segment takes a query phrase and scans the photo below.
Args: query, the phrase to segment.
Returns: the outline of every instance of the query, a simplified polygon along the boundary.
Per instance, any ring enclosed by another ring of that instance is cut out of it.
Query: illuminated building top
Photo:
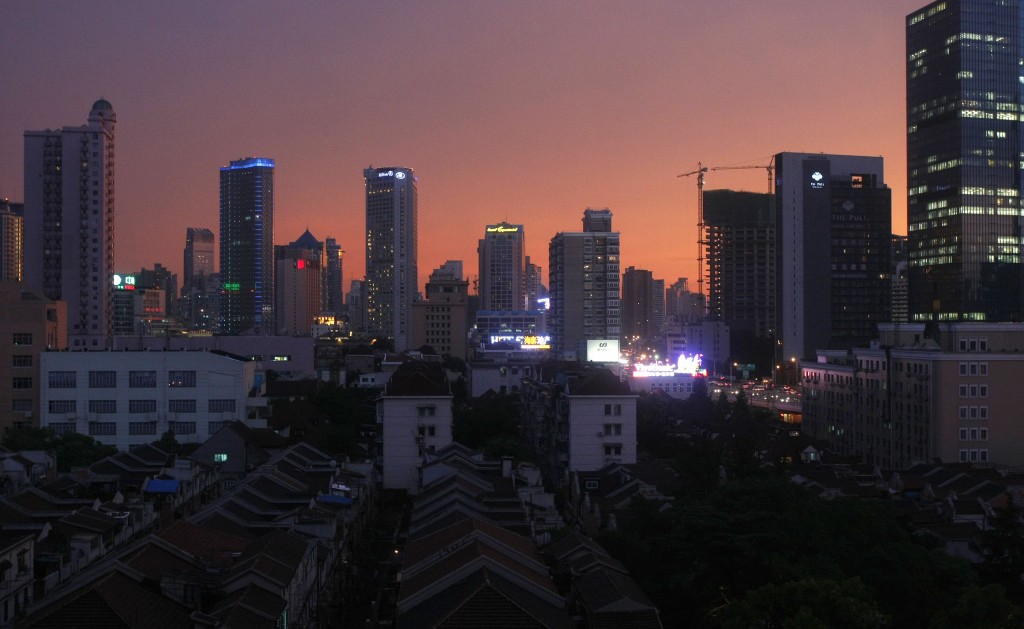
[[[221,171],[237,170],[258,167],[275,168],[275,163],[273,159],[252,157],[238,160],[231,161],[229,166],[221,167]]]

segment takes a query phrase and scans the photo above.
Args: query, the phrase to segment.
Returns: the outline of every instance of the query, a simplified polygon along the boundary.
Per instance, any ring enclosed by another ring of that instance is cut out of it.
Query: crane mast
[[[697,226],[698,236],[697,240],[698,252],[697,260],[698,262],[698,292],[701,296],[705,296],[705,308],[707,301],[704,292],[704,246],[706,242],[704,235],[704,203],[703,194],[705,175],[710,169],[698,161],[698,169],[690,172],[678,175],[678,178],[697,175]]]

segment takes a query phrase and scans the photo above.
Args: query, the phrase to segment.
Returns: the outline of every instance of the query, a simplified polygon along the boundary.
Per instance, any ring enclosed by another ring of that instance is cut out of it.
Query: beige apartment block
[[[50,300],[40,291],[29,289],[21,281],[0,281],[0,346],[0,432],[12,425],[39,425],[40,382],[40,354],[48,349],[66,349],[68,345],[67,304],[62,301]]]
[[[846,352],[818,351],[817,362],[801,363],[803,394],[803,432],[826,442],[837,455],[857,456],[884,469],[904,469],[919,463],[948,462],[1014,466],[1024,464],[1024,422],[1019,421],[1024,404],[1024,323],[956,323],[890,324],[879,325],[879,339],[869,347]]]

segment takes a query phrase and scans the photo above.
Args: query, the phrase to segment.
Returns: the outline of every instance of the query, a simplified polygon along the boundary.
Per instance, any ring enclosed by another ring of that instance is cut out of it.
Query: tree
[[[175,433],[171,429],[162,434],[161,438],[153,443],[154,446],[170,454],[178,454],[181,450],[181,444],[176,440]]]
[[[2,444],[6,448],[16,451],[25,450],[46,450],[53,451],[57,459],[57,472],[67,472],[76,467],[85,467],[117,452],[116,446],[102,444],[92,437],[72,432],[66,432],[58,437],[50,428],[20,427],[11,427],[5,433]]]
[[[1005,506],[997,511],[992,521],[992,527],[983,533],[982,544],[986,570],[995,578],[1009,585],[1019,586],[1020,579],[1024,572],[1024,526],[1021,509],[1016,505],[1011,496]]]
[[[742,599],[729,603],[723,610],[722,626],[729,629],[743,629],[750,627],[789,629],[819,628],[824,629],[874,629],[880,626],[883,617],[869,590],[856,578],[839,581],[828,579],[808,578],[778,585],[771,583],[748,592]]]

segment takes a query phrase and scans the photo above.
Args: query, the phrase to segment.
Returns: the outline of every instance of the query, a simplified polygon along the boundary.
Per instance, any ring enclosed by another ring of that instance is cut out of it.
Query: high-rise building
[[[479,266],[479,284],[480,306],[482,310],[520,310],[532,308],[526,304],[525,236],[523,226],[503,222],[486,226],[484,237],[478,242]]]
[[[884,182],[882,157],[875,157],[798,153],[776,154],[776,232],[777,360],[789,364],[801,358],[814,357],[817,349],[846,349],[866,344],[877,338],[877,325],[891,319],[891,192]]]
[[[353,279],[350,283],[350,289],[346,296],[345,305],[345,311],[348,317],[349,329],[355,332],[366,333],[366,281]]]
[[[908,237],[894,234],[892,238],[891,260],[892,270],[892,296],[891,321],[897,323],[908,323],[908,299],[909,285],[908,262]]]
[[[206,282],[197,278],[201,276],[211,276],[214,272],[214,245],[215,237],[211,229],[189,227],[186,231],[186,241],[183,258],[184,263],[180,310],[181,317],[194,327],[198,318],[197,310],[200,306],[201,297]]]
[[[221,333],[235,335],[249,332],[272,334],[275,329],[273,308],[274,294],[274,257],[273,253],[274,221],[274,160],[252,157],[234,161],[220,170],[220,264],[222,299],[221,308]]]
[[[24,133],[25,164],[24,169],[25,218],[23,275],[27,284],[42,291],[48,298],[67,302],[69,343],[71,347],[105,347],[110,343],[112,320],[114,249],[115,171],[114,135],[116,116],[110,102],[100,99],[93,104],[86,125]]]
[[[685,324],[698,323],[705,319],[706,299],[704,295],[689,290],[688,278],[679,278],[666,290],[665,305],[666,319],[672,324]]]
[[[613,339],[617,341],[620,336],[620,272],[619,261],[620,233],[612,231],[612,215],[611,210],[587,208],[584,213],[582,232],[558,232],[549,244],[549,274],[551,305],[548,328],[551,334],[552,349],[556,357],[581,359],[586,356],[586,340]]]
[[[725,322],[732,334],[746,338],[770,338],[775,328],[776,306],[776,276],[775,217],[770,194],[727,190],[709,190],[704,193],[704,212],[708,289],[708,319]]]
[[[314,321],[323,311],[323,296],[322,285],[323,273],[321,265],[324,255],[324,246],[307,229],[297,240],[287,245],[275,246],[275,278],[276,292],[275,317],[277,324],[277,333],[286,336],[310,336]]]
[[[653,276],[650,271],[629,266],[624,272],[622,278],[621,322],[622,346],[640,348],[645,347],[652,337],[653,305]]]
[[[541,307],[538,303],[539,299],[547,297],[547,289],[543,284],[542,271],[542,267],[531,262],[530,256],[525,256],[526,276],[526,310],[535,310]]]
[[[323,306],[326,311],[341,316],[344,307],[343,260],[345,252],[337,242],[335,238],[327,237],[324,245],[326,260],[324,267],[324,293]]]
[[[926,5],[906,17],[908,166],[909,305],[911,321],[1024,321],[1024,266],[1021,259],[1022,240],[1021,197],[1024,192],[1020,166],[1023,122],[1018,115],[1024,108],[1020,61],[1024,54],[1024,5],[1017,0],[942,0]]]
[[[21,281],[23,277],[23,231],[24,209],[23,204],[10,203],[7,199],[0,199],[0,280],[8,280]]]
[[[163,291],[163,316],[177,315],[178,310],[176,295],[178,294],[178,276],[159,263],[155,263],[153,269],[142,268],[136,275],[136,289],[159,290]]]
[[[412,305],[418,293],[417,240],[417,183],[412,169],[402,167],[370,168],[364,170],[366,201],[366,314],[367,332],[371,335],[392,339],[396,351],[410,349],[412,314]]]
[[[651,335],[655,336],[662,333],[665,325],[665,304],[666,292],[664,279],[652,279],[652,308]]]
[[[468,280],[463,278],[461,261],[448,261],[443,265],[433,271],[426,285],[426,300],[415,303],[413,309],[413,321],[412,346],[417,348],[428,344],[438,355],[455,357],[465,360],[467,356],[467,338],[469,325],[467,316]]]

